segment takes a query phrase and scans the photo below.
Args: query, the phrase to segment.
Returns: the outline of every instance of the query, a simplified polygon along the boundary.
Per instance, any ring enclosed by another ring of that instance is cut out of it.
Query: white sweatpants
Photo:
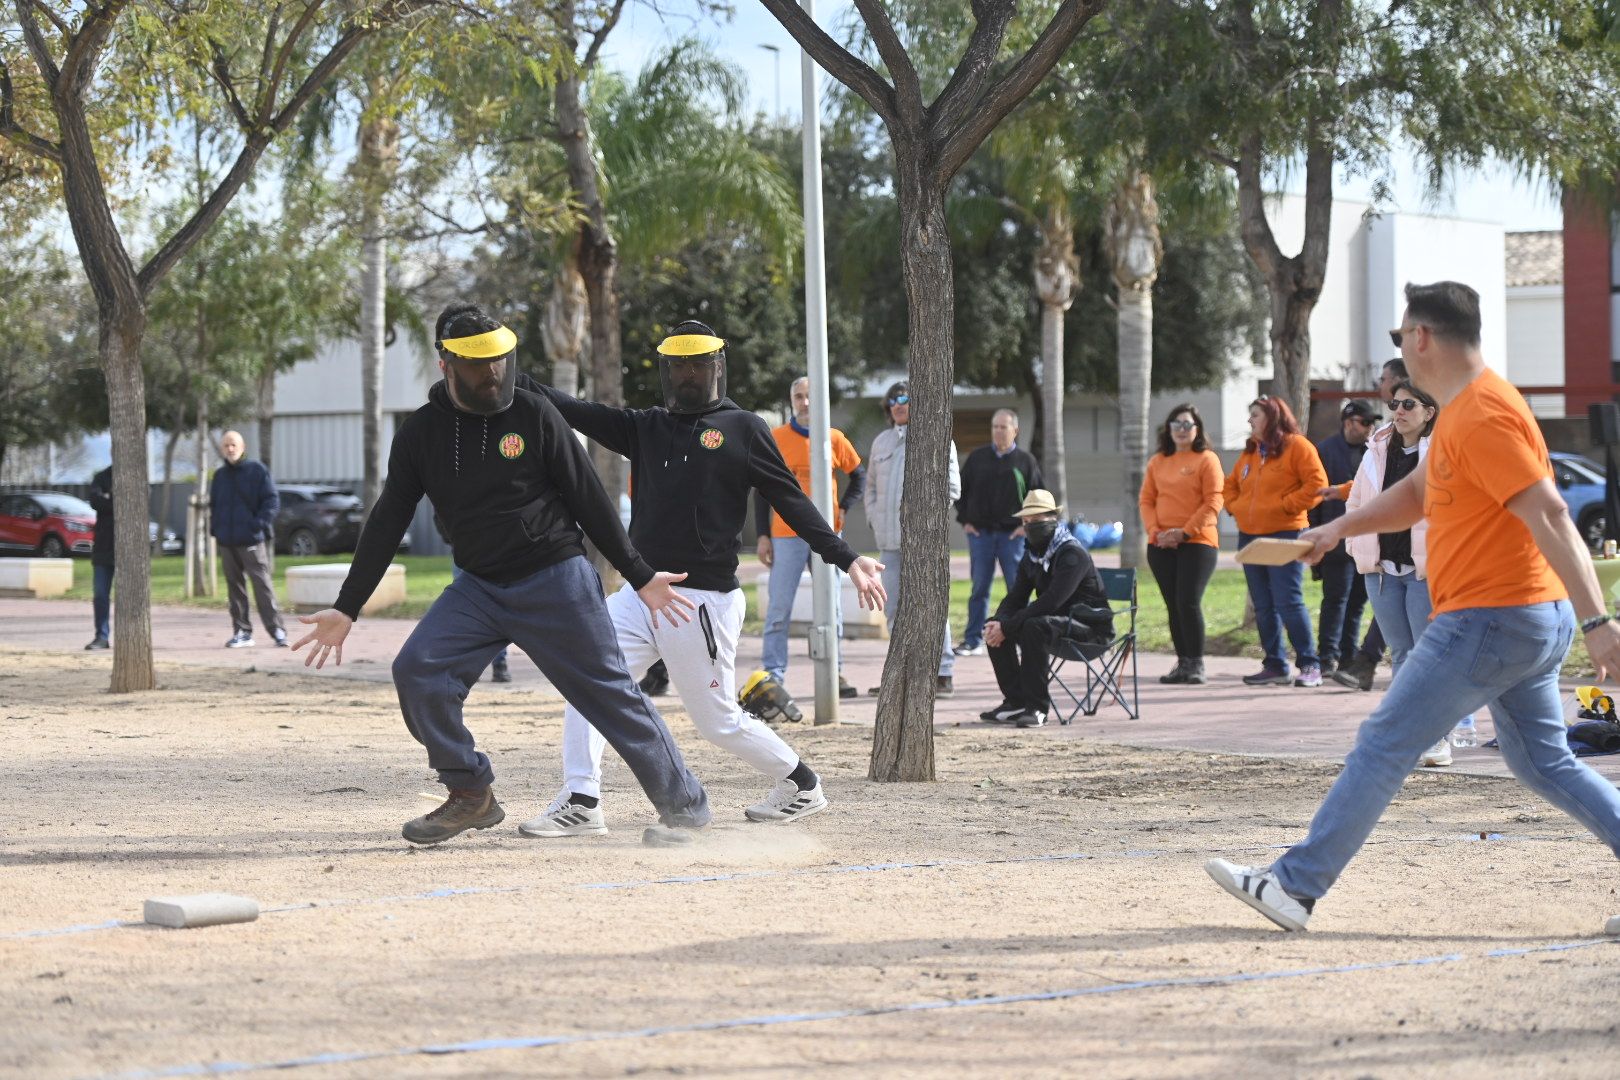
[[[774,780],[783,780],[798,766],[799,756],[763,722],[742,710],[736,701],[735,656],[746,604],[742,590],[720,592],[680,588],[681,592],[699,606],[692,620],[671,628],[663,617],[655,629],[651,612],[628,583],[605,600],[631,678],[637,679],[660,657],[665,662],[671,684],[700,734]],[[565,709],[563,744],[565,783],[571,793],[596,797],[600,795],[601,762],[606,741],[572,705]]]

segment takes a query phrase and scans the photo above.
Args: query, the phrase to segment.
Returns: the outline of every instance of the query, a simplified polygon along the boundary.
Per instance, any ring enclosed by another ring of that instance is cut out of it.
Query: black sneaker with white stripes
[[[745,809],[745,814],[748,819],[758,822],[787,822],[810,816],[825,809],[828,804],[819,782],[810,789],[802,790],[790,779],[784,779],[776,784],[761,802]]]
[[[588,808],[571,802],[572,793],[565,789],[557,797],[543,814],[521,824],[518,830],[521,835],[530,838],[549,838],[601,834],[608,832],[603,811],[600,806]]]
[[[1283,929],[1291,931],[1305,931],[1315,900],[1295,897],[1287,893],[1270,869],[1245,866],[1213,858],[1206,863],[1206,873],[1228,892],[1259,912]]]

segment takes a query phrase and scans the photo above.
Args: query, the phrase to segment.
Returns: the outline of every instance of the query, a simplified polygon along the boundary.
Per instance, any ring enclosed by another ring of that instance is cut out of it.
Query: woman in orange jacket
[[[1302,435],[1288,405],[1279,398],[1263,396],[1249,405],[1250,438],[1224,486],[1224,504],[1238,524],[1240,547],[1259,537],[1294,538],[1307,527],[1307,511],[1320,501],[1319,491],[1327,486],[1327,477],[1315,447]],[[1292,561],[1282,567],[1244,566],[1244,571],[1265,656],[1261,671],[1243,678],[1247,685],[1272,685],[1321,686],[1321,673],[1309,615],[1303,600],[1303,563]],[[1284,627],[1295,654],[1297,677],[1291,677],[1282,642]]]
[[[1158,434],[1158,452],[1149,460],[1138,503],[1148,543],[1147,560],[1166,605],[1172,637],[1178,658],[1176,668],[1159,680],[1163,683],[1204,683],[1205,625],[1201,608],[1202,598],[1216,565],[1218,550],[1217,521],[1223,498],[1223,473],[1219,458],[1208,446],[1201,417],[1191,404],[1176,405]]]

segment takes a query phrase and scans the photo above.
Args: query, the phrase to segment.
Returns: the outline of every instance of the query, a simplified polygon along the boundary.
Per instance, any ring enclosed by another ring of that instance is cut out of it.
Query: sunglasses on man
[[[886,404],[890,407],[909,403],[909,394],[900,394],[889,399]]]

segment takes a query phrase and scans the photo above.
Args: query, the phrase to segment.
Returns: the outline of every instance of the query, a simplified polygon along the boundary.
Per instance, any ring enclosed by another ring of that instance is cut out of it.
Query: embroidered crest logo
[[[526,445],[522,436],[516,433],[508,433],[501,438],[498,445],[499,453],[507,459],[516,459],[522,455]]]
[[[719,429],[709,428],[700,434],[698,441],[703,448],[710,450],[715,450],[721,447],[724,441],[724,435]]]

